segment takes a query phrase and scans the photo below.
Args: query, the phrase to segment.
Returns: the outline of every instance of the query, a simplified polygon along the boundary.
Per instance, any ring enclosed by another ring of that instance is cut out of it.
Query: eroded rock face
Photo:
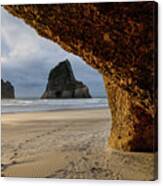
[[[61,62],[54,68],[50,71],[48,81],[47,87],[41,98],[51,99],[58,98],[91,98],[88,87],[81,82],[76,80],[74,75],[72,69],[70,62],[68,60],[64,60],[66,61]]]
[[[14,99],[15,98],[15,94],[13,85],[8,81],[5,82],[2,78],[1,80],[1,98],[4,99]]]
[[[38,33],[42,36],[60,44],[66,50],[82,57],[88,64],[97,69],[103,74],[111,108],[112,116],[112,127],[111,136],[109,139],[109,143],[112,148],[131,151],[153,151],[157,149],[157,137],[156,133],[157,129],[157,80],[156,76],[157,68],[157,6],[156,2],[122,3],[115,3],[69,4],[45,5],[28,5],[4,6],[8,11],[14,15],[23,19],[28,24],[35,28]]]

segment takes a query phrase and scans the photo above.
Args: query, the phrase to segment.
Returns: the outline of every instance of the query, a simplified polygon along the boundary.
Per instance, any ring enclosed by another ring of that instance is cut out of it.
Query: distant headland
[[[5,82],[2,78],[1,80],[1,98],[4,99],[14,99],[15,97],[15,93],[14,86],[10,83],[12,82],[6,81]]]

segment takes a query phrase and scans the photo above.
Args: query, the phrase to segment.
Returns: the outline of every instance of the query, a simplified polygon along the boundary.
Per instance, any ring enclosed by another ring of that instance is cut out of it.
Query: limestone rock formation
[[[40,35],[57,43],[66,50],[82,57],[90,65],[100,71],[103,75],[107,90],[112,114],[112,129],[109,141],[110,147],[126,151],[153,151],[157,149],[157,60],[157,3],[153,1],[148,2],[100,3],[70,4],[36,5],[20,5],[4,6],[9,12],[18,17],[24,19],[25,22],[35,28]]]
[[[51,70],[49,74],[48,83],[46,89],[41,98],[82,98],[91,98],[88,87],[81,82],[76,80],[74,75],[72,69],[70,62],[67,60],[64,61],[59,63],[56,67]]]
[[[4,99],[14,99],[15,98],[15,94],[13,85],[8,81],[5,82],[2,78],[1,80],[1,98]]]

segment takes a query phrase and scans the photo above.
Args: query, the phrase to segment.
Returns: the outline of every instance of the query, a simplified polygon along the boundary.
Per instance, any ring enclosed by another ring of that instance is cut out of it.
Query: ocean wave
[[[94,108],[99,108],[108,107],[108,102],[106,98],[91,98],[87,99],[27,99],[22,99],[8,100],[10,99],[2,100],[1,103],[1,109],[2,113],[28,112],[41,111],[61,110],[75,109]]]

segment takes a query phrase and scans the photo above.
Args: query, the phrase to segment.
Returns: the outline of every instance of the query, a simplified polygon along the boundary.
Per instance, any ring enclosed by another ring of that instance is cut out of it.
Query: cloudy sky
[[[40,97],[44,90],[46,86],[49,71],[60,62],[67,58],[71,63],[76,79],[83,81],[89,88],[92,96],[97,97],[105,96],[105,91],[102,76],[94,69],[89,66],[80,58],[72,54],[65,51],[57,44],[51,41],[41,37],[36,33],[34,29],[27,25],[21,20],[11,15],[2,8],[1,9],[1,75],[4,80],[8,80],[14,85],[16,92],[16,97]]]

